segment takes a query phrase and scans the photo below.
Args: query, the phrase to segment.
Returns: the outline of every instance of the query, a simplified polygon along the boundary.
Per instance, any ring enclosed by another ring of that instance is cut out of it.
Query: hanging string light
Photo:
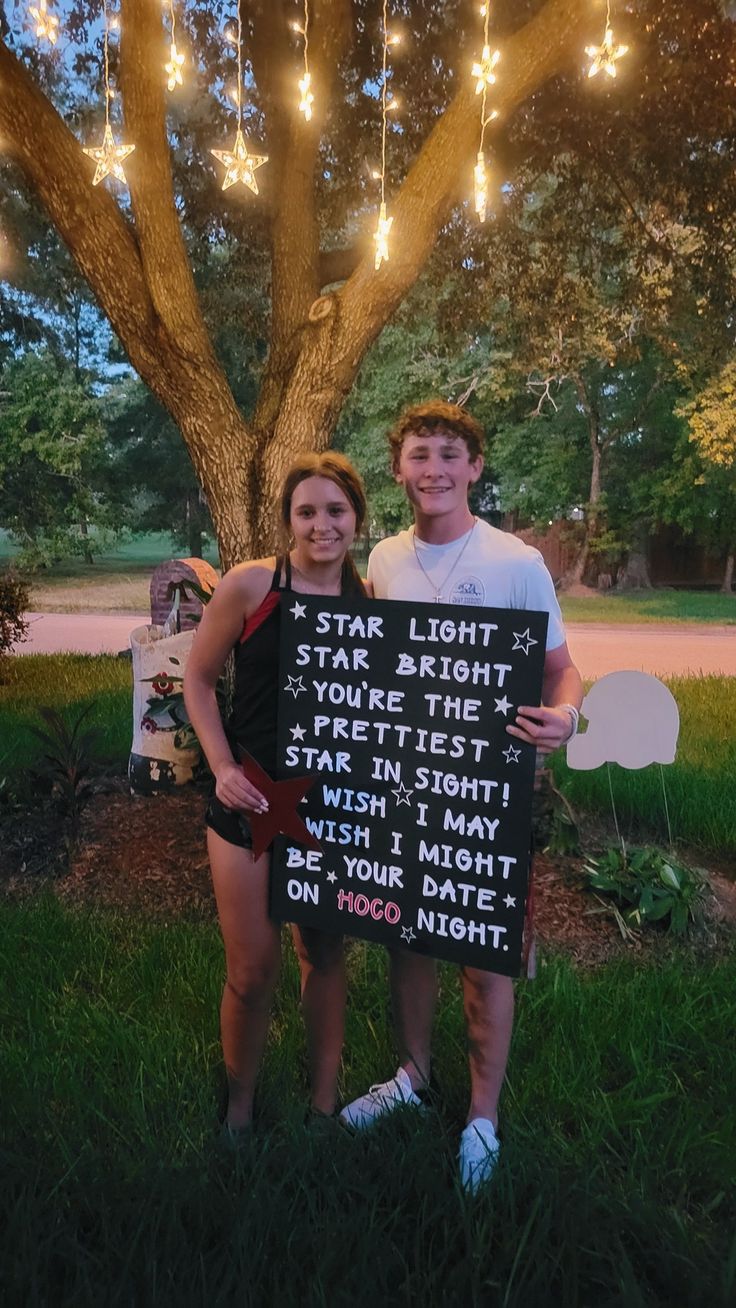
[[[121,162],[136,149],[134,145],[116,145],[114,139],[110,122],[110,102],[115,96],[110,86],[109,65],[109,38],[110,22],[108,11],[107,0],[103,0],[104,32],[103,42],[104,58],[105,128],[101,147],[83,147],[83,152],[91,158],[97,165],[92,185],[97,186],[106,176],[112,176],[126,185],[126,179]]]
[[[242,88],[243,84],[242,63],[242,21],[239,2],[238,4],[237,29],[237,63],[238,79],[235,91],[235,99],[237,110],[237,127],[235,141],[232,151],[211,149],[211,153],[225,166],[226,171],[222,186],[223,191],[241,181],[257,195],[259,190],[254,171],[268,161],[268,155],[250,155],[242,130]],[[228,39],[233,39],[228,31]]]
[[[47,0],[38,0],[38,4],[29,8],[29,14],[36,25],[36,36],[39,40],[44,39],[48,40],[51,45],[55,45],[57,41],[59,32],[59,19],[47,10]]]
[[[311,77],[308,58],[310,13],[309,6],[309,0],[304,0],[304,13],[303,26],[296,22],[292,23],[292,29],[304,38],[303,52],[304,66],[304,73],[298,84],[300,95],[298,110],[303,113],[306,121],[310,121],[312,116],[312,105],[314,101],[314,96],[311,90]]]
[[[185,56],[179,53],[176,45],[175,22],[175,13],[173,0],[168,0],[171,36],[169,61],[165,66],[165,71],[168,76],[167,86],[170,93],[177,86],[183,86],[182,68],[185,61]]]
[[[613,79],[617,76],[616,62],[628,52],[628,46],[623,44],[616,46],[611,26],[611,0],[607,0],[606,25],[603,40],[600,46],[589,46],[585,48],[585,53],[592,60],[588,72],[588,78],[595,77],[599,72],[604,71]]]
[[[490,0],[481,6],[480,13],[484,20],[483,48],[480,62],[472,65],[472,75],[476,80],[475,92],[482,96],[481,105],[481,126],[480,141],[474,171],[474,207],[480,223],[485,222],[487,209],[488,177],[484,147],[486,129],[489,123],[499,115],[495,109],[487,113],[487,88],[495,83],[496,79],[494,71],[501,54],[497,49],[491,54],[489,40]]]
[[[400,43],[400,37],[396,34],[390,35],[388,29],[388,19],[387,0],[383,0],[382,27],[382,66],[381,109],[382,125],[381,168],[379,173],[374,172],[374,177],[380,181],[381,197],[378,220],[374,235],[375,251],[374,264],[375,270],[379,269],[382,263],[389,261],[389,251],[388,240],[394,217],[388,217],[385,199],[386,152],[388,113],[398,107],[398,103],[393,95],[388,96],[388,57],[389,47]]]

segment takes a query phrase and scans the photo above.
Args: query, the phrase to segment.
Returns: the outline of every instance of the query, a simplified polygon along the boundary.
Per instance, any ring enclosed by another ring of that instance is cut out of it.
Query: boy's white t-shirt
[[[370,554],[367,576],[376,598],[432,602],[439,589],[444,603],[546,611],[549,617],[546,647],[548,651],[560,647],[566,640],[562,617],[551,577],[538,550],[478,519],[471,537],[434,546],[417,538],[415,551],[413,526],[377,544]],[[430,581],[417,563],[417,552]]]

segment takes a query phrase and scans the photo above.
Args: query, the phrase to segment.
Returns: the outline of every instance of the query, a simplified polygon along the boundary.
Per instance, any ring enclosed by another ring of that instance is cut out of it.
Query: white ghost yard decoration
[[[583,701],[580,713],[588,719],[588,730],[572,737],[567,747],[567,762],[572,770],[592,770],[607,762],[615,762],[629,770],[642,768],[654,762],[668,764],[674,762],[679,731],[679,713],[675,699],[663,683],[650,674],[632,670],[609,673],[594,684]]]

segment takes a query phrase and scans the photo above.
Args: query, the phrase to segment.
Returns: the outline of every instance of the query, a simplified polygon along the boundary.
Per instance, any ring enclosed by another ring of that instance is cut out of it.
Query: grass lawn
[[[552,959],[534,983],[521,983],[502,1119],[503,1157],[489,1194],[468,1202],[456,1188],[454,1155],[467,1095],[462,1014],[456,976],[444,967],[436,1039],[438,1104],[426,1118],[393,1119],[365,1137],[302,1127],[307,1088],[296,969],[290,950],[279,989],[260,1091],[258,1130],[238,1157],[224,1156],[213,1146],[221,1078],[217,1012],[224,965],[216,927],[208,922],[154,922],[112,912],[70,911],[44,896],[18,905],[0,903],[5,962],[1,984],[0,1111],[4,1144],[0,1202],[5,1302],[26,1308],[149,1305],[405,1305],[634,1308],[726,1308],[736,1296],[736,1237],[733,1223],[736,1134],[732,1089],[736,1081],[736,957],[705,962],[678,954],[647,970],[628,960],[584,975]],[[342,1093],[349,1098],[396,1065],[388,1031],[384,951],[358,944],[350,952],[350,1001]]]
[[[553,762],[555,777],[576,809],[613,820],[608,776],[613,789],[617,818],[627,839],[641,831],[668,839],[663,780],[674,840],[727,856],[736,853],[736,678],[710,676],[693,678],[674,678],[667,681],[679,706],[681,721],[677,761],[664,769],[656,765],[632,773],[614,764],[590,772],[570,771],[561,752]],[[40,748],[26,728],[36,721],[38,705],[69,706],[70,715],[92,700],[96,704],[88,722],[100,731],[98,753],[123,773],[127,764],[132,732],[132,698],[130,662],[109,656],[63,655],[25,655],[9,659],[6,684],[0,684],[0,777],[28,766]]]
[[[113,553],[98,556],[93,564],[86,564],[80,559],[67,559],[31,577],[31,611],[42,612],[82,613],[105,612],[147,613],[150,609],[150,580],[153,569],[164,560],[186,556],[186,551],[174,544],[168,533],[151,533],[133,537],[118,546]],[[0,565],[13,557],[14,551],[5,533],[0,532]],[[207,560],[218,567],[217,550],[210,548],[204,553]]]
[[[736,624],[736,591],[731,596],[711,591],[690,591],[664,588],[650,592],[586,597],[559,596],[563,616],[568,623],[591,622],[616,624],[691,623]]]
[[[93,703],[94,707],[84,725],[98,730],[97,756],[111,763],[120,773],[126,770],[132,735],[132,675],[130,661],[107,656],[62,654],[58,655],[24,655],[8,659],[3,667],[4,681],[0,681],[0,777],[15,775],[25,770],[42,748],[28,730],[29,725],[43,726],[38,714],[40,705],[66,710],[70,719],[75,718],[83,706]]]
[[[668,809],[673,839],[714,851],[726,857],[732,852],[736,866],[736,677],[706,676],[664,679],[675,697],[681,718],[676,762],[665,767],[655,764],[633,772],[612,763],[591,771],[571,771],[561,750],[553,761],[554,777],[575,808],[613,820],[612,789],[616,815],[624,836],[629,838],[642,831],[653,833],[666,842]]]
[[[167,532],[134,536],[110,554],[100,556],[91,566],[78,559],[66,560],[32,578],[31,608],[39,612],[120,612],[143,613],[148,612],[150,573],[159,562],[174,557],[181,557],[185,551],[175,546]],[[674,623],[712,623],[722,625],[736,624],[736,593],[730,596],[708,591],[690,591],[664,589],[642,594],[593,596],[584,598],[560,596],[565,621],[623,624]],[[14,552],[5,532],[0,531],[0,565],[10,560]],[[205,553],[206,559],[218,568],[217,550],[211,546]],[[365,573],[367,558],[358,551],[356,556],[361,572]]]

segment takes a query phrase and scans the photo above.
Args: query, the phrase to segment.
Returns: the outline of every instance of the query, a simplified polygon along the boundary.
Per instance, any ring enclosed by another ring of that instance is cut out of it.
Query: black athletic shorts
[[[229,843],[242,848],[249,849],[253,848],[252,834],[247,817],[243,814],[227,808],[214,795],[210,800],[205,816],[206,824],[222,838]]]

